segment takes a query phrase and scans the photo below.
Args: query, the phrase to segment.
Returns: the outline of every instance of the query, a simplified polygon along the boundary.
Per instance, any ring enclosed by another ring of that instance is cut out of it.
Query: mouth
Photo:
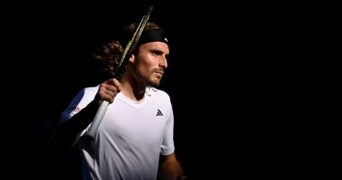
[[[163,74],[164,73],[156,72],[155,73],[158,78],[162,78]]]
[[[163,75],[164,73],[165,72],[161,70],[157,70],[153,72],[156,74],[157,74],[157,76],[161,78]]]

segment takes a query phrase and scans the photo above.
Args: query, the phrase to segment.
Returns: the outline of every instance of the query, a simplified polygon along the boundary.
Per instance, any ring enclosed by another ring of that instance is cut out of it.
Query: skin
[[[88,117],[94,117],[95,114],[99,106],[104,100],[112,103],[116,95],[120,92],[132,100],[139,101],[144,97],[146,87],[151,86],[155,87],[159,86],[161,80],[168,65],[167,60],[169,53],[169,48],[167,44],[162,42],[150,42],[141,45],[135,54],[134,54],[129,58],[129,62],[127,68],[120,81],[114,78],[106,80],[100,84],[99,89],[93,101],[81,112],[77,114],[70,120],[65,123],[61,124],[53,135],[50,141],[50,145],[53,149],[62,145],[58,143],[61,143],[66,146],[75,145],[79,139],[82,130],[88,126],[92,119]],[[158,174],[159,179],[171,180],[186,179],[183,175],[183,171],[174,153],[160,157],[160,166]]]
[[[127,69],[121,79],[120,82],[115,78],[105,81],[101,84],[96,98],[100,104],[104,100],[109,101],[111,104],[118,92],[122,93],[127,97],[133,100],[138,101],[144,97],[145,89],[148,86],[158,87],[163,76],[164,72],[168,65],[167,60],[169,53],[169,48],[167,44],[163,42],[148,42],[150,43],[143,44],[139,47],[138,52],[130,57]],[[161,163],[158,175],[160,179],[168,179],[173,180],[180,179],[184,179],[183,171],[179,162],[178,162],[174,153],[161,157]]]
[[[111,103],[114,99],[117,93],[121,91],[126,96],[133,100],[139,101],[143,98],[145,91],[146,86],[158,87],[163,76],[164,72],[168,65],[167,60],[169,53],[169,49],[167,44],[162,42],[150,42],[140,46],[136,55],[132,55],[129,60],[130,62],[120,82],[114,78],[101,83],[98,94],[98,100],[105,100]]]

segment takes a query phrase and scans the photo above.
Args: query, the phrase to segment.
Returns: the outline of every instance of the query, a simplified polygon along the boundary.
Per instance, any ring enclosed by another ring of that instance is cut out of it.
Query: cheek
[[[151,73],[152,69],[151,67],[152,67],[149,63],[145,62],[141,62],[136,64],[136,68],[139,74],[143,76],[146,76]]]
[[[148,56],[143,56],[139,58],[139,61],[136,61],[136,68],[139,72],[141,74],[146,76],[147,75],[152,73],[154,68],[158,68],[158,62],[156,58]]]
[[[139,64],[140,68],[148,70],[150,70],[157,66],[158,66],[158,65],[157,61],[153,61],[152,57],[151,60],[149,60],[141,61]]]

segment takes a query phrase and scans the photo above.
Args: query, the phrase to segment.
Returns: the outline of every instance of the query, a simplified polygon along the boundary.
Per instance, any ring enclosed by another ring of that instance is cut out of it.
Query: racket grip
[[[106,111],[109,104],[109,102],[107,101],[102,101],[102,102],[93,120],[91,125],[86,133],[86,135],[94,140],[96,137],[97,132],[100,124]]]

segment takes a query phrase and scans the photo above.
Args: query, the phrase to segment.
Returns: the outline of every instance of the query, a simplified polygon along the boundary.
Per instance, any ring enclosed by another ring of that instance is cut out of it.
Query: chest
[[[149,105],[145,107],[139,107],[139,108],[128,105],[122,104],[114,104],[113,106],[109,106],[99,129],[99,132],[108,137],[112,137],[124,141],[134,143],[139,143],[144,142],[150,144],[152,144],[160,142],[163,136],[163,132],[164,132],[167,121],[167,113],[165,108],[154,105]]]

